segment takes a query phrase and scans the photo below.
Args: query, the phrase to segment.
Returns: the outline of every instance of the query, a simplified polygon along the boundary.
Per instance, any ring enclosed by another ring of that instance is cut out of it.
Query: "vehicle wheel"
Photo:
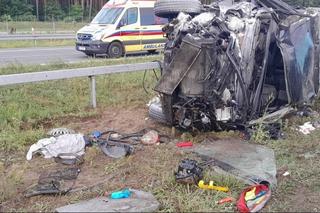
[[[150,54],[152,54],[156,53],[156,50],[148,50],[149,55]]]
[[[95,57],[95,54],[91,53],[84,53],[89,57]]]
[[[118,58],[123,56],[124,52],[122,44],[119,42],[113,42],[109,45],[108,52],[108,56],[111,58]]]
[[[195,15],[200,14],[201,10],[201,2],[198,0],[157,0],[155,4],[154,9],[155,15],[160,17],[167,18],[171,18],[175,17],[181,12],[183,12],[191,15]]]

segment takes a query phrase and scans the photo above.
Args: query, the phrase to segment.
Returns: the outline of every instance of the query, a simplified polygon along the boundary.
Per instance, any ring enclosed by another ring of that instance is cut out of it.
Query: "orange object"
[[[234,198],[230,197],[228,197],[223,199],[222,198],[219,202],[218,200],[218,204],[221,204],[229,202],[233,202],[234,200]]]

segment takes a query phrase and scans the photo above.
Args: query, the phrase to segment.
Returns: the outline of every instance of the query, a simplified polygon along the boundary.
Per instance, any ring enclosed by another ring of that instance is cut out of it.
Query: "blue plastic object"
[[[111,199],[120,199],[129,198],[131,196],[131,192],[127,189],[123,189],[125,190],[113,192],[111,195]]]
[[[100,131],[93,131],[92,134],[93,137],[96,138],[100,138],[102,134]]]

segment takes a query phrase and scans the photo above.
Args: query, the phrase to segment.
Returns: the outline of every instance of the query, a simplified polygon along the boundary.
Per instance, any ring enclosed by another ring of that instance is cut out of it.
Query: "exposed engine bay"
[[[215,130],[238,129],[253,123],[265,116],[283,116],[292,109],[311,105],[317,96],[319,88],[319,16],[315,11],[298,10],[279,0],[255,0],[233,2],[229,0],[215,1],[210,5],[203,5],[203,10],[198,16],[181,13],[163,28],[167,38],[161,76],[155,87],[160,96],[160,102],[151,104],[149,111],[151,117],[177,127],[187,130],[211,131]]]

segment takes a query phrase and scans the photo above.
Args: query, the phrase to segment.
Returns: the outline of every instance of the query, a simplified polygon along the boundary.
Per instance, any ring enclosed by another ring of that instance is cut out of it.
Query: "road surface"
[[[84,54],[75,50],[75,47],[44,47],[42,48],[18,48],[4,49],[0,49],[0,66],[4,66],[10,64],[17,64],[15,63],[24,64],[45,64],[59,62],[64,62],[68,63],[77,62],[85,60],[88,60],[88,57]]]
[[[25,48],[20,48],[0,49],[0,66],[1,67],[11,64],[24,64],[28,65],[33,64],[41,64],[41,65],[53,63],[62,63],[60,62],[69,63],[73,63],[93,59],[80,52],[75,50],[74,46],[70,47],[47,47]],[[140,52],[138,53],[131,53],[127,55],[128,57],[141,56],[145,56],[147,52]],[[105,60],[106,56],[101,55],[96,57],[98,59]],[[158,54],[157,52],[152,55]]]

